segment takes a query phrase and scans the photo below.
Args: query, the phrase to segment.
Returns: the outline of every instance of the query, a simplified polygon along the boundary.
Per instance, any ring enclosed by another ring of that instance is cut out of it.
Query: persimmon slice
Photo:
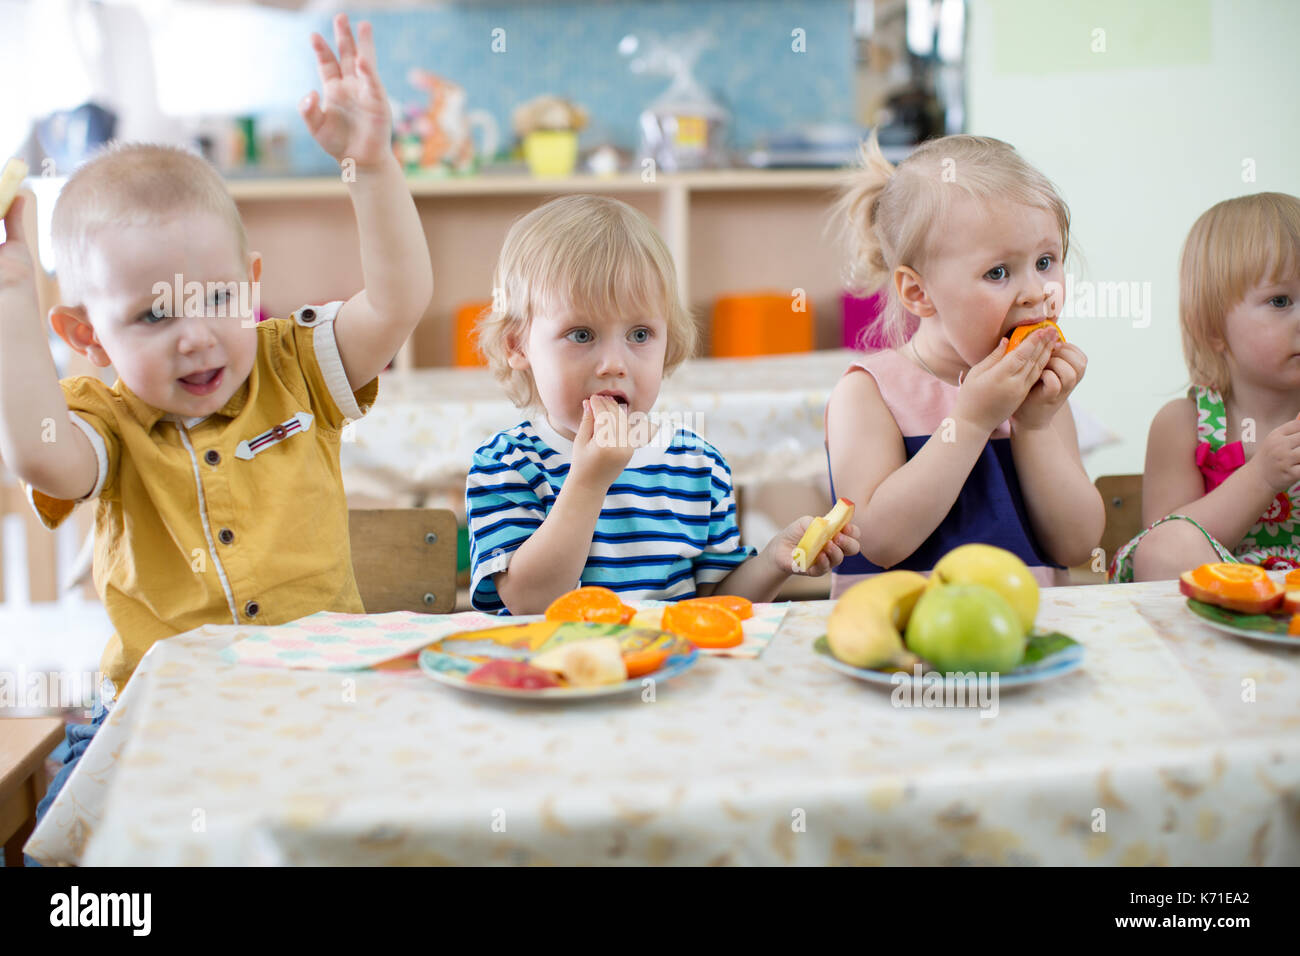
[[[743,627],[738,616],[724,606],[688,600],[671,606],[665,610],[662,621],[663,628],[688,640],[699,648],[726,648],[736,646],[743,642]]]
[[[549,621],[566,622],[584,622],[625,624],[630,621],[635,613],[635,609],[623,603],[616,593],[607,588],[596,586],[585,586],[561,595],[546,608],[545,619]]]
[[[735,595],[712,595],[688,599],[685,603],[713,604],[724,607],[732,612],[742,621],[753,617],[752,602],[743,597]]]

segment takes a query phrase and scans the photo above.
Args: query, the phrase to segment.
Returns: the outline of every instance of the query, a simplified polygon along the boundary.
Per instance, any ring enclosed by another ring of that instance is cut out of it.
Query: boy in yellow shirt
[[[423,229],[390,144],[390,107],[378,78],[370,24],[361,23],[357,41],[341,14],[334,22],[338,60],[321,36],[313,35],[324,95],[308,94],[299,108],[316,141],[343,166],[358,224],[365,288],[346,302],[301,308],[286,319],[252,319],[261,256],[248,252],[239,214],[216,172],[197,156],[167,146],[129,145],[110,148],[75,171],[61,192],[53,218],[53,241],[63,303],[51,310],[50,323],[65,343],[99,367],[114,366],[119,379],[111,388],[91,376],[58,381],[38,316],[30,255],[22,244],[21,200],[5,219],[8,240],[0,248],[0,457],[23,481],[44,524],[55,528],[80,501],[96,498],[95,583],[116,630],[100,665],[118,694],[152,643],[207,623],[276,625],[320,610],[363,611],[349,558],[347,513],[339,466],[340,430],[375,401],[378,374],[410,335],[431,300],[433,278]],[[75,762],[77,752],[52,784],[42,814]],[[81,727],[77,742],[84,751],[90,737]]]

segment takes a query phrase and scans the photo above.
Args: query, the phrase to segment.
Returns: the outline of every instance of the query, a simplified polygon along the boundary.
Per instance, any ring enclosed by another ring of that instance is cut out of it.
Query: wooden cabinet
[[[491,275],[505,234],[514,220],[555,195],[586,191],[614,196],[643,211],[658,225],[677,262],[684,298],[701,324],[707,355],[709,311],[717,295],[730,292],[803,290],[815,314],[817,348],[840,347],[840,291],[845,262],[830,214],[844,171],[806,170],[777,171],[729,170],[657,175],[650,183],[633,173],[609,177],[578,176],[542,181],[529,176],[489,174],[457,179],[413,178],[408,180],[428,238],[436,291],[427,315],[398,360],[401,367],[447,366],[453,362],[452,316],[457,305],[467,300],[491,298]],[[246,224],[250,247],[264,256],[262,303],[269,315],[284,315],[304,302],[346,298],[362,287],[356,225],[342,180],[326,179],[234,180],[228,184]]]

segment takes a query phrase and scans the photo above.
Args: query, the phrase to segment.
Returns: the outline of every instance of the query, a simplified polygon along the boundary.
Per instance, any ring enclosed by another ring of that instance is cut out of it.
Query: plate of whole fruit
[[[1246,639],[1300,646],[1300,571],[1288,571],[1284,583],[1277,582],[1258,566],[1236,563],[1211,563],[1183,573],[1179,581],[1180,592],[1188,597],[1187,609],[1210,627]]]
[[[888,571],[854,585],[839,598],[827,621],[827,633],[812,646],[824,664],[860,680],[892,685],[909,682],[919,675],[997,675],[999,686],[1018,686],[1060,677],[1083,666],[1084,646],[1064,634],[1034,630],[1039,601],[1039,584],[1022,560],[1012,553],[989,545],[969,544],[954,549],[936,564],[929,578],[912,571]]]

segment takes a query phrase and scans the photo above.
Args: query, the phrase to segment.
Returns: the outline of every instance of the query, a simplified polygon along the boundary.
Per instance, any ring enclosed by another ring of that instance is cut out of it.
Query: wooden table
[[[60,718],[0,718],[0,842],[4,842],[6,866],[23,866],[22,847],[34,829],[36,808],[46,791],[45,759],[64,737],[64,723]]]

